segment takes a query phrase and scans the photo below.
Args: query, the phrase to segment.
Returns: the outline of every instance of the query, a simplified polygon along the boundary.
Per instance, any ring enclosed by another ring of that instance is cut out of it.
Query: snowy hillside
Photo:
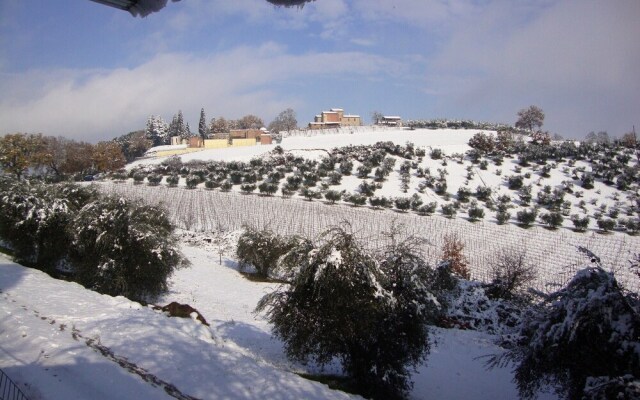
[[[177,398],[182,399],[334,399],[354,397],[300,377],[293,372],[318,372],[311,366],[292,365],[285,357],[280,343],[271,337],[269,327],[263,317],[252,312],[259,298],[274,288],[272,284],[251,282],[239,275],[234,259],[223,257],[221,266],[215,249],[184,245],[183,250],[192,262],[192,267],[178,271],[162,304],[175,301],[188,303],[198,309],[211,325],[207,327],[193,320],[173,318],[121,297],[112,297],[89,291],[76,284],[53,279],[38,271],[18,266],[0,254],[0,306],[3,316],[0,335],[0,368],[8,374],[31,400],[136,398],[141,399]],[[478,332],[433,328],[433,347],[428,360],[413,376],[415,386],[411,395],[413,399],[514,398],[518,395],[509,369],[486,370],[480,356],[502,352],[493,342],[495,337]]]
[[[427,237],[431,244],[424,251],[436,260],[445,233],[459,233],[466,244],[474,278],[486,281],[493,256],[506,247],[526,250],[528,258],[541,268],[537,289],[548,290],[547,284],[564,284],[583,260],[576,250],[577,246],[586,246],[602,257],[606,264],[620,271],[620,279],[631,288],[640,288],[640,282],[626,268],[629,259],[640,247],[640,237],[635,234],[640,228],[633,185],[624,191],[599,179],[593,180],[593,188],[585,189],[580,179],[594,168],[587,160],[576,160],[566,157],[561,161],[529,162],[525,167],[517,155],[500,159],[482,158],[482,162],[474,163],[464,154],[471,149],[467,142],[480,131],[443,129],[435,130],[363,129],[353,132],[286,137],[282,143],[283,155],[274,154],[274,145],[201,151],[181,156],[182,163],[165,158],[139,160],[130,166],[128,185],[101,184],[102,190],[127,196],[140,197],[151,203],[163,202],[168,208],[174,223],[183,228],[206,231],[226,231],[239,229],[243,224],[273,229],[283,234],[298,234],[312,238],[326,228],[347,219],[358,233],[370,240],[379,236],[394,221],[404,224],[406,233]],[[377,175],[381,167],[364,168],[373,155],[379,156],[381,151],[392,166],[388,175]],[[352,146],[372,146],[380,142],[390,142],[403,151],[413,150],[408,156],[386,146],[373,152]],[[350,161],[349,172],[343,172],[343,162],[326,163],[330,154]],[[519,228],[521,214],[534,213],[528,229]],[[263,194],[261,185],[273,181],[274,196]],[[600,222],[612,223],[607,234],[601,233]],[[327,197],[330,192],[341,197],[334,206]],[[576,221],[588,224],[581,232],[574,232]],[[626,165],[637,170],[637,161],[629,156]],[[164,175],[156,186],[149,183],[152,175],[159,179]],[[559,222],[544,223],[546,217],[559,218]],[[172,174],[176,181],[174,189],[167,183]],[[299,189],[284,192],[296,181]],[[229,173],[230,166],[247,169]],[[481,213],[473,223],[472,212]],[[362,206],[354,207],[357,198],[362,201]],[[437,157],[431,154],[434,150],[443,153]],[[196,190],[184,190],[191,183]],[[443,188],[438,187],[439,182],[447,182]],[[169,168],[180,172],[164,172]],[[250,176],[256,183],[247,183]],[[281,197],[293,197],[282,202]]]

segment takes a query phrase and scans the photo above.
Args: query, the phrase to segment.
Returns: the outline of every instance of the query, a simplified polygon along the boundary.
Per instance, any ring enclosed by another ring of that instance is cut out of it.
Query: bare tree
[[[495,296],[502,298],[510,298],[526,285],[530,283],[536,279],[536,269],[526,259],[526,250],[521,250],[513,248],[503,250],[497,254],[494,260],[491,264],[492,286]]]
[[[373,111],[371,114],[372,123],[375,124],[379,124],[381,120],[382,120],[384,116],[381,112],[377,111]]]
[[[287,109],[281,112],[269,125],[268,130],[275,133],[284,131],[288,132],[296,129],[298,124],[295,111],[291,108],[287,108]]]
[[[530,105],[529,108],[520,110],[518,113],[518,119],[515,124],[516,128],[532,131],[537,128],[539,130],[542,126],[544,121],[545,115],[541,108],[534,105]]]

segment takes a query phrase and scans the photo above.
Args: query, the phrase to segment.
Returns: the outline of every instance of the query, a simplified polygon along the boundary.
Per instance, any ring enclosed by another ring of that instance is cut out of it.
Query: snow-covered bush
[[[533,209],[524,209],[517,212],[516,216],[517,222],[518,220],[519,225],[526,228],[532,225],[535,221],[538,213],[536,209],[532,208]]]
[[[482,154],[487,154],[492,152],[495,148],[495,143],[494,138],[490,135],[486,134],[483,132],[478,132],[468,141],[468,145]]]
[[[394,200],[394,204],[397,209],[403,211],[409,210],[411,207],[411,198],[407,197],[396,197]]]
[[[68,233],[68,226],[75,213],[85,204],[97,196],[94,188],[71,185],[49,185],[34,183],[20,182],[6,178],[0,180],[0,239],[11,246],[17,261],[53,274],[56,272],[56,265],[65,258],[70,241]]]
[[[588,227],[590,220],[589,216],[587,215],[581,217],[577,214],[573,214],[575,215],[572,215],[571,220],[574,226],[575,231],[582,232],[586,231]]]
[[[332,203],[332,204],[336,202],[336,201],[340,201],[342,197],[342,192],[335,190],[328,190],[324,195],[325,199]]]
[[[241,268],[245,268],[250,265],[254,267],[257,275],[264,278],[268,278],[272,270],[276,267],[278,259],[292,249],[298,243],[289,239],[266,230],[259,230],[249,227],[245,227],[237,242],[236,252]]]
[[[550,228],[555,229],[556,229],[563,224],[564,218],[561,213],[554,211],[540,215],[540,220],[546,225]]]
[[[144,205],[140,202],[113,197],[109,197],[93,201],[82,208],[72,221],[70,229],[72,238],[69,254],[70,260],[76,271],[76,279],[86,287],[110,295],[122,295],[131,299],[148,301],[167,289],[167,280],[175,269],[183,265],[186,261],[178,249],[178,241],[173,232],[173,227],[164,209],[157,207]]]
[[[483,208],[479,206],[477,202],[474,200],[468,210],[469,220],[473,222],[484,218],[484,212]]]
[[[429,215],[434,214],[437,208],[437,202],[434,201],[420,206],[416,211],[420,214],[423,215]]]
[[[521,396],[527,399],[534,398],[542,386],[551,385],[558,395],[566,399],[603,398],[601,394],[609,391],[599,389],[593,382],[600,381],[607,383],[630,376],[637,394],[640,372],[640,317],[638,313],[640,306],[637,296],[623,291],[612,273],[605,271],[595,257],[596,265],[580,270],[565,287],[550,295],[526,316],[514,346],[506,355],[507,359],[516,363],[515,377]],[[637,396],[624,396],[629,384],[611,385],[611,399],[631,399]]]
[[[608,232],[614,229],[616,222],[614,219],[604,218],[602,218],[597,220],[597,224],[600,230],[604,232]]]
[[[322,365],[338,359],[347,375],[351,378],[362,395],[381,399],[405,397],[412,385],[409,379],[410,369],[425,360],[429,350],[427,322],[433,320],[438,308],[438,302],[429,289],[431,270],[410,246],[397,245],[386,250],[380,260],[364,251],[353,235],[340,228],[333,228],[323,234],[321,246],[309,251],[305,249],[306,257],[299,257],[300,270],[291,283],[264,297],[258,304],[258,310],[266,311],[276,337],[283,341],[287,355],[297,361],[313,361]]]
[[[177,175],[171,175],[166,178],[166,180],[167,184],[171,187],[176,187],[179,181],[179,176]]]

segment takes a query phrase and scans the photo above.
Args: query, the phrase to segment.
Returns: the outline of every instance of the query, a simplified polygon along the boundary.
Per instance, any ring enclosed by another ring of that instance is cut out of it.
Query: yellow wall
[[[205,149],[219,148],[223,148],[228,147],[228,140],[226,139],[206,139],[204,145]]]
[[[247,146],[252,146],[256,145],[256,140],[257,139],[254,138],[250,139],[233,139],[232,142],[232,146],[234,147]]]

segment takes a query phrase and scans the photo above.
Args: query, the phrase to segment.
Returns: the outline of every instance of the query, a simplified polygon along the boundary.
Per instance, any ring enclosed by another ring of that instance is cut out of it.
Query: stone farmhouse
[[[344,110],[340,108],[333,108],[328,111],[324,111],[320,114],[315,116],[314,121],[309,123],[309,129],[322,129],[337,128],[347,126],[362,126],[361,116],[355,115],[344,114]]]

